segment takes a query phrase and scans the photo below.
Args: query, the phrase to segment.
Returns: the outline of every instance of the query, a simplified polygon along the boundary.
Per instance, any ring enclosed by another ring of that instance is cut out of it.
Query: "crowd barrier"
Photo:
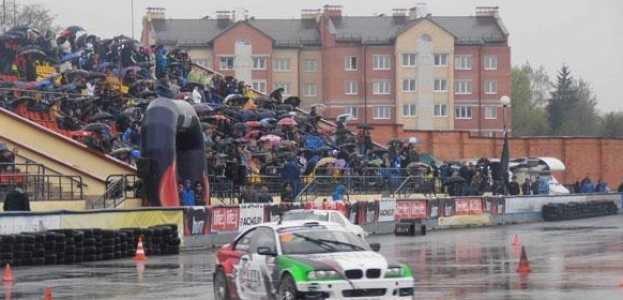
[[[617,212],[621,209],[621,194],[591,194],[587,195],[503,197],[494,196],[421,199],[382,198],[372,201],[353,202],[349,203],[327,201],[317,202],[269,204],[251,203],[235,205],[207,207],[199,206],[172,208],[146,208],[127,210],[108,209],[104,210],[41,212],[10,212],[0,214],[0,235],[18,234],[24,232],[43,232],[51,230],[78,230],[82,229],[117,230],[124,228],[145,228],[166,224],[172,224],[179,228],[178,237],[182,248],[210,247],[227,243],[237,234],[248,227],[265,222],[274,221],[280,213],[293,209],[325,209],[338,210],[344,213],[352,223],[360,225],[368,232],[374,234],[383,234],[394,233],[396,224],[402,220],[423,225],[430,229],[479,225],[496,225],[543,221],[542,209],[546,205],[607,201],[615,204]]]

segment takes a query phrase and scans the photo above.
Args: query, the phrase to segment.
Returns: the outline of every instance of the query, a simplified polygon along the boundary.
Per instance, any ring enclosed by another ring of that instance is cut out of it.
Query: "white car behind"
[[[299,221],[303,220],[308,221],[322,221],[335,223],[344,227],[348,231],[365,240],[367,233],[361,226],[353,224],[340,211],[332,210],[306,209],[298,209],[284,212],[282,216],[282,221]]]

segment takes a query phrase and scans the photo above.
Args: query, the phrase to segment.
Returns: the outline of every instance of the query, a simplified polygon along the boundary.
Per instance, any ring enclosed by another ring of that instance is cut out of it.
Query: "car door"
[[[258,254],[258,247],[268,247],[274,253],[276,253],[276,242],[275,235],[272,229],[268,227],[258,227],[253,235],[248,252],[243,256],[241,260],[244,264],[240,272],[239,296],[243,299],[260,299],[265,298],[272,293],[273,289],[271,281],[275,257],[267,255],[262,255]]]
[[[252,293],[250,293],[248,285],[252,285],[250,277],[249,268],[251,255],[250,254],[252,241],[258,229],[256,228],[250,230],[238,239],[236,241],[232,247],[232,252],[239,256],[233,265],[232,280],[236,289],[236,293],[239,299],[252,299]]]

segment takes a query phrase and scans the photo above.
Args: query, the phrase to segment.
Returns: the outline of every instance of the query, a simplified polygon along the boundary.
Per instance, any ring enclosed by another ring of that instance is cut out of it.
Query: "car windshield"
[[[279,233],[282,252],[284,255],[299,254],[309,254],[339,252],[368,251],[368,247],[361,240],[351,233],[340,230],[335,230],[314,228],[312,229],[287,230]]]
[[[329,215],[327,212],[311,211],[292,211],[284,213],[283,217],[283,221],[297,221],[301,220],[320,221],[329,221]]]

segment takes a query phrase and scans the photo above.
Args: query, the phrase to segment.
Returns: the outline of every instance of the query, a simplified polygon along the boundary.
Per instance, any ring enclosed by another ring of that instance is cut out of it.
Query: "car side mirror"
[[[380,243],[370,243],[369,245],[372,251],[373,250],[375,252],[379,252],[381,248],[381,247]]]
[[[277,255],[270,247],[260,246],[258,247],[257,248],[257,253],[260,255],[271,256],[275,256]]]

